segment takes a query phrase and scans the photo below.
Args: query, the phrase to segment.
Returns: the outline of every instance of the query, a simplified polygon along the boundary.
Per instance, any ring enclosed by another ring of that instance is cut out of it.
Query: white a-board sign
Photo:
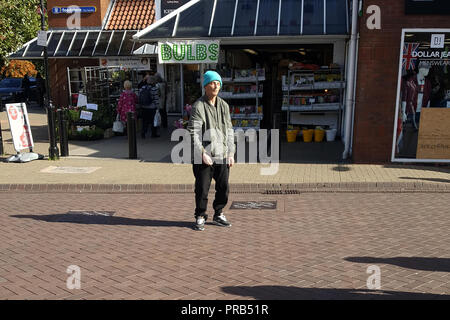
[[[25,103],[16,103],[12,104],[5,104],[6,108],[7,116],[9,121],[11,133],[13,140],[15,150],[18,152],[24,149],[30,148],[30,149],[34,147],[32,136],[26,105]]]

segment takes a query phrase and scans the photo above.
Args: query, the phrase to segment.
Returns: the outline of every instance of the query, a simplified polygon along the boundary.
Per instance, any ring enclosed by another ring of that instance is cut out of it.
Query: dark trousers
[[[141,135],[144,137],[148,130],[149,125],[151,129],[151,135],[156,137],[157,133],[157,127],[154,127],[154,119],[156,112],[156,108],[154,109],[150,109],[142,108],[142,130]]]
[[[196,204],[195,213],[195,217],[202,216],[206,218],[209,216],[206,214],[208,199],[208,194],[213,177],[215,181],[215,199],[213,203],[214,215],[220,215],[223,209],[226,205],[228,201],[229,187],[228,181],[229,179],[229,167],[224,160],[223,164],[214,164],[211,166],[204,164],[193,164],[193,170],[195,178],[195,200]]]
[[[165,108],[161,108],[163,109],[160,109],[161,119],[161,125],[163,128],[167,128],[168,126],[168,117],[167,112]]]

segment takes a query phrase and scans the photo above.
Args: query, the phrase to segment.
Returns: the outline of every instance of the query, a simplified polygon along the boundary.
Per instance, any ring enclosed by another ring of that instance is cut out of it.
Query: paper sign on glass
[[[430,48],[444,48],[445,40],[445,34],[432,34],[430,46]]]
[[[96,104],[87,103],[86,108],[92,110],[98,110],[98,105]]]
[[[87,104],[87,97],[85,95],[81,94],[80,95],[79,93],[78,98],[77,106],[86,106]]]
[[[92,119],[93,113],[91,112],[82,110],[81,112],[80,119],[88,120],[91,121]]]

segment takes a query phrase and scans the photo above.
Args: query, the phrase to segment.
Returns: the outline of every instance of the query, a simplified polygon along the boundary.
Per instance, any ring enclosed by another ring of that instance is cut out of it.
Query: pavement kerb
[[[450,185],[437,183],[393,182],[358,182],[322,183],[298,183],[292,184],[266,183],[252,184],[230,183],[230,193],[256,193],[278,195],[287,195],[305,193],[325,193],[329,192],[336,193],[408,193],[412,192],[425,193],[450,193]],[[164,193],[194,193],[194,184],[65,184],[55,183],[53,184],[0,184],[0,192],[49,193],[124,193],[141,194]],[[214,183],[210,187],[210,192],[214,193]]]

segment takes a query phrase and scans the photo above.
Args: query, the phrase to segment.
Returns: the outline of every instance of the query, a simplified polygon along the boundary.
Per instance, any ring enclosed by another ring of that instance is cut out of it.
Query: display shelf
[[[236,94],[227,92],[221,92],[223,93],[219,93],[219,97],[229,99],[252,99],[261,98],[263,97],[263,93],[262,92],[256,93],[240,93]]]
[[[337,81],[333,82],[316,82],[313,84],[296,86],[294,85],[288,86],[286,85],[282,87],[282,90],[286,92],[287,91],[294,91],[315,90],[336,89],[344,88],[345,86],[345,82],[341,81]]]
[[[260,127],[233,127],[233,130],[236,130],[241,129],[245,131],[251,129],[255,129],[253,130],[259,131],[260,129]]]
[[[308,113],[320,112],[328,114],[327,118],[334,117],[336,123],[340,126],[343,107],[343,91],[345,87],[342,70],[339,68],[323,68],[315,71],[309,70],[288,70],[287,77],[283,75],[282,84],[283,97],[282,110],[287,112],[287,125],[295,124],[291,121],[295,118],[296,124],[309,117]],[[302,114],[302,119],[298,119],[300,111]],[[319,122],[320,119],[315,119]]]
[[[247,119],[258,120],[262,120],[263,116],[262,114],[231,114],[231,118],[234,119]]]
[[[320,103],[318,104],[314,104],[298,106],[299,105],[293,105],[285,106],[287,105],[282,106],[282,111],[289,111],[287,110],[294,111],[338,111],[342,108],[340,103]]]

